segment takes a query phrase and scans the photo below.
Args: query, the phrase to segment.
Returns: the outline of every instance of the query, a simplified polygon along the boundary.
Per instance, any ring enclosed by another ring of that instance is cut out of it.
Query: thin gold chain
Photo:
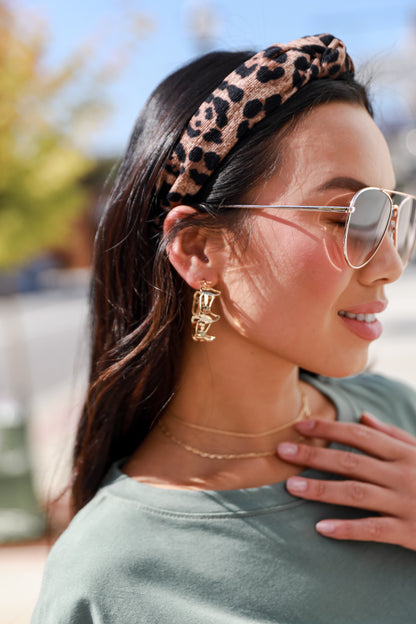
[[[175,415],[170,415],[169,419],[180,423],[192,429],[204,432],[219,434],[225,436],[254,439],[256,438],[265,437],[279,432],[295,424],[305,416],[310,419],[311,413],[307,397],[301,388],[300,389],[302,404],[301,409],[297,416],[293,420],[264,432],[258,433],[247,433],[218,429],[196,424],[185,420]]]
[[[207,459],[247,459],[272,456],[276,454],[276,450],[270,451],[266,451],[242,453],[235,454],[233,453],[226,454],[212,453],[207,452],[192,446],[180,440],[169,431],[163,423],[159,420],[158,425],[164,435],[177,445],[194,454]],[[310,417],[311,413],[306,395],[302,391],[302,407],[295,419],[275,429],[271,430],[268,433],[275,433],[291,427],[305,416]],[[212,431],[216,433],[222,432],[216,429],[202,428],[202,431]],[[251,437],[251,434],[245,434],[237,437]],[[192,428],[200,429],[200,426],[192,424]],[[234,435],[234,432],[228,432],[224,435]],[[256,435],[252,437],[266,436],[267,432],[258,436]],[[177,416],[175,419],[178,420]]]

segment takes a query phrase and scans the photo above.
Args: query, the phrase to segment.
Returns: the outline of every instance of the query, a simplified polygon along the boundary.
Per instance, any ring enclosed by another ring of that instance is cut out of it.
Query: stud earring
[[[192,314],[191,321],[194,326],[194,332],[192,337],[194,341],[207,342],[212,342],[216,337],[207,334],[212,324],[220,319],[220,315],[214,314],[211,310],[212,305],[216,297],[218,297],[221,293],[220,291],[216,290],[211,287],[211,282],[204,280],[201,281],[200,289],[195,291],[193,297]]]

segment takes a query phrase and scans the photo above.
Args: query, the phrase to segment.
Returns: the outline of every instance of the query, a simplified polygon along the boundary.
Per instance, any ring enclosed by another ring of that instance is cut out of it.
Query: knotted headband
[[[335,79],[354,74],[354,67],[343,42],[328,33],[298,39],[285,44],[275,44],[256,54],[233,71],[221,83],[205,100],[192,117],[166,164],[159,187],[162,206],[168,209],[182,203],[190,203],[213,174],[230,150],[258,123],[285,102],[310,81],[324,78]]]

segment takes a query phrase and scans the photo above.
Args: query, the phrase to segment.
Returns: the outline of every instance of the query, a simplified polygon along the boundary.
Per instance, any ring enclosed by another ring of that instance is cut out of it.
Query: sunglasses
[[[239,204],[222,206],[221,208],[285,209],[345,214],[346,218],[344,226],[343,251],[346,262],[351,268],[358,269],[364,267],[373,258],[388,232],[405,267],[409,260],[415,245],[416,235],[416,197],[405,193],[372,187],[366,187],[355,193],[348,206],[300,206],[284,205],[280,206],[268,205],[249,205]]]

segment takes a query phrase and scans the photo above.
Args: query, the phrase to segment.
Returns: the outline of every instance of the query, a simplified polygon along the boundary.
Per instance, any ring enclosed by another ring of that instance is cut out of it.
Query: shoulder
[[[366,372],[355,376],[341,379],[331,379],[331,381],[346,391],[361,396],[366,396],[386,400],[397,400],[412,404],[414,407],[416,404],[416,389],[396,379],[391,378],[375,373]]]
[[[363,411],[368,411],[380,419],[403,428],[412,433],[416,433],[416,389],[400,381],[377,374],[366,372],[355,376],[341,379],[318,377],[315,384],[337,402],[338,399],[345,408],[349,408],[355,412],[356,417],[360,416]]]
[[[32,624],[49,624],[72,622],[79,624],[89,624],[93,622],[92,613],[93,594],[97,585],[100,554],[99,539],[96,527],[97,506],[102,498],[100,494],[76,515],[66,530],[59,538],[50,551],[45,567],[40,596],[33,615]]]
[[[148,535],[148,527],[138,504],[131,504],[120,496],[114,495],[114,488],[105,485],[94,498],[75,517],[51,549],[45,568],[40,596],[33,617],[32,624],[53,624],[64,623],[89,624],[96,621],[127,622],[128,618],[120,619],[120,615],[111,614],[114,607],[114,596],[126,591],[126,580],[129,576],[129,569],[134,550],[140,547],[142,551]]]

